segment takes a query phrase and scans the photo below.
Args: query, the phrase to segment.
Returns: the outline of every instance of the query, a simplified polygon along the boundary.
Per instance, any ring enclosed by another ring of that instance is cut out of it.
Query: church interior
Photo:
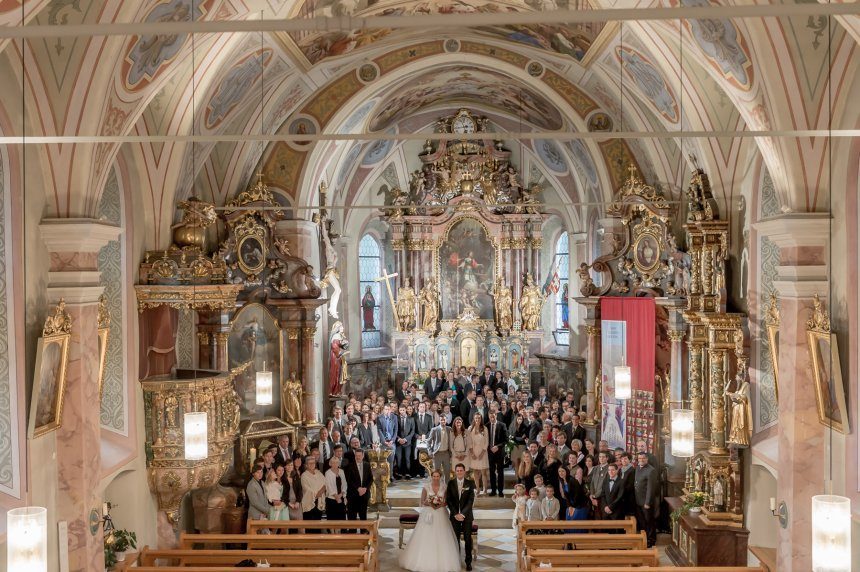
[[[441,474],[462,566],[469,570],[669,570],[847,571],[860,569],[860,317],[858,207],[860,183],[860,4],[845,2],[706,0],[0,0],[0,416],[0,559],[10,572],[231,570],[263,563],[294,571],[448,570],[408,563],[420,540],[425,497]],[[478,485],[465,520],[455,519],[450,486],[461,502],[464,482]],[[625,485],[623,505],[612,502],[616,472]]]

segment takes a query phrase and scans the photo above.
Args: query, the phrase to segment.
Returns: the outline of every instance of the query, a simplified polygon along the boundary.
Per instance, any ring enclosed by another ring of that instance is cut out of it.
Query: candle
[[[253,464],[256,459],[257,449],[252,447],[250,450],[250,457],[249,461],[252,466]]]
[[[104,502],[103,505],[103,516],[107,516],[109,513],[109,504],[106,502]]]
[[[770,509],[771,511],[775,511],[776,509],[776,498],[772,497],[770,499]]]

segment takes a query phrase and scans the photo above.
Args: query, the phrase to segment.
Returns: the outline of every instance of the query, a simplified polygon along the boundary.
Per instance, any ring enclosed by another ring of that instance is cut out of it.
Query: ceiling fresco
[[[379,131],[423,109],[436,104],[458,102],[492,108],[505,112],[541,129],[556,130],[563,126],[563,119],[557,108],[544,96],[528,88],[518,86],[512,78],[499,72],[467,66],[455,66],[440,70],[435,70],[409,80],[406,89],[398,90],[398,95],[384,102],[376,112],[370,123],[370,130]]]
[[[547,11],[560,8],[582,10],[592,9],[591,0],[509,0],[497,1],[463,0],[454,1],[438,0],[409,1],[399,0],[304,0],[293,14],[292,18],[312,18],[322,16],[388,16],[432,14],[454,14]],[[479,33],[542,50],[568,56],[576,60],[581,61],[603,27],[604,23],[587,23],[572,25],[525,25],[476,28]],[[314,65],[325,59],[344,55],[377,42],[391,35],[396,31],[389,29],[375,30],[327,31],[303,31],[289,34],[309,62]]]

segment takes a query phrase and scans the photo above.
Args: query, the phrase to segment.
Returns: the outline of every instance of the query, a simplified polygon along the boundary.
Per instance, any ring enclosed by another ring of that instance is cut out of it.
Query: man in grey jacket
[[[656,535],[655,512],[658,493],[657,480],[657,470],[648,463],[648,453],[638,453],[638,464],[635,476],[636,517],[638,530],[646,530],[648,549],[656,544]]]
[[[599,463],[593,470],[591,481],[591,499],[595,514],[597,518],[602,519],[606,518],[604,510],[605,505],[604,500],[604,482],[608,475],[608,452],[604,451],[600,451],[598,455]]]
[[[265,491],[263,481],[263,476],[264,470],[262,465],[255,465],[252,473],[252,477],[249,481],[246,487],[246,493],[249,505],[248,516],[248,520],[259,520],[268,519],[270,506]]]
[[[452,441],[451,428],[447,426],[447,421],[445,415],[440,415],[438,423],[430,432],[428,447],[428,451],[433,459],[433,467],[442,471],[443,478],[443,482],[447,482],[451,474],[451,447]]]

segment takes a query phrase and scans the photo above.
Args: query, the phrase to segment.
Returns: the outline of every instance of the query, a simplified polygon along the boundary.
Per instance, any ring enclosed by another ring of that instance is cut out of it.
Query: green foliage
[[[683,515],[687,514],[691,508],[703,506],[707,497],[706,493],[698,492],[693,492],[688,495],[681,507],[672,512],[670,516],[672,522],[675,523]]]
[[[113,547],[116,552],[124,552],[130,549],[137,549],[136,537],[136,533],[121,529],[117,529],[112,532],[114,540]]]

